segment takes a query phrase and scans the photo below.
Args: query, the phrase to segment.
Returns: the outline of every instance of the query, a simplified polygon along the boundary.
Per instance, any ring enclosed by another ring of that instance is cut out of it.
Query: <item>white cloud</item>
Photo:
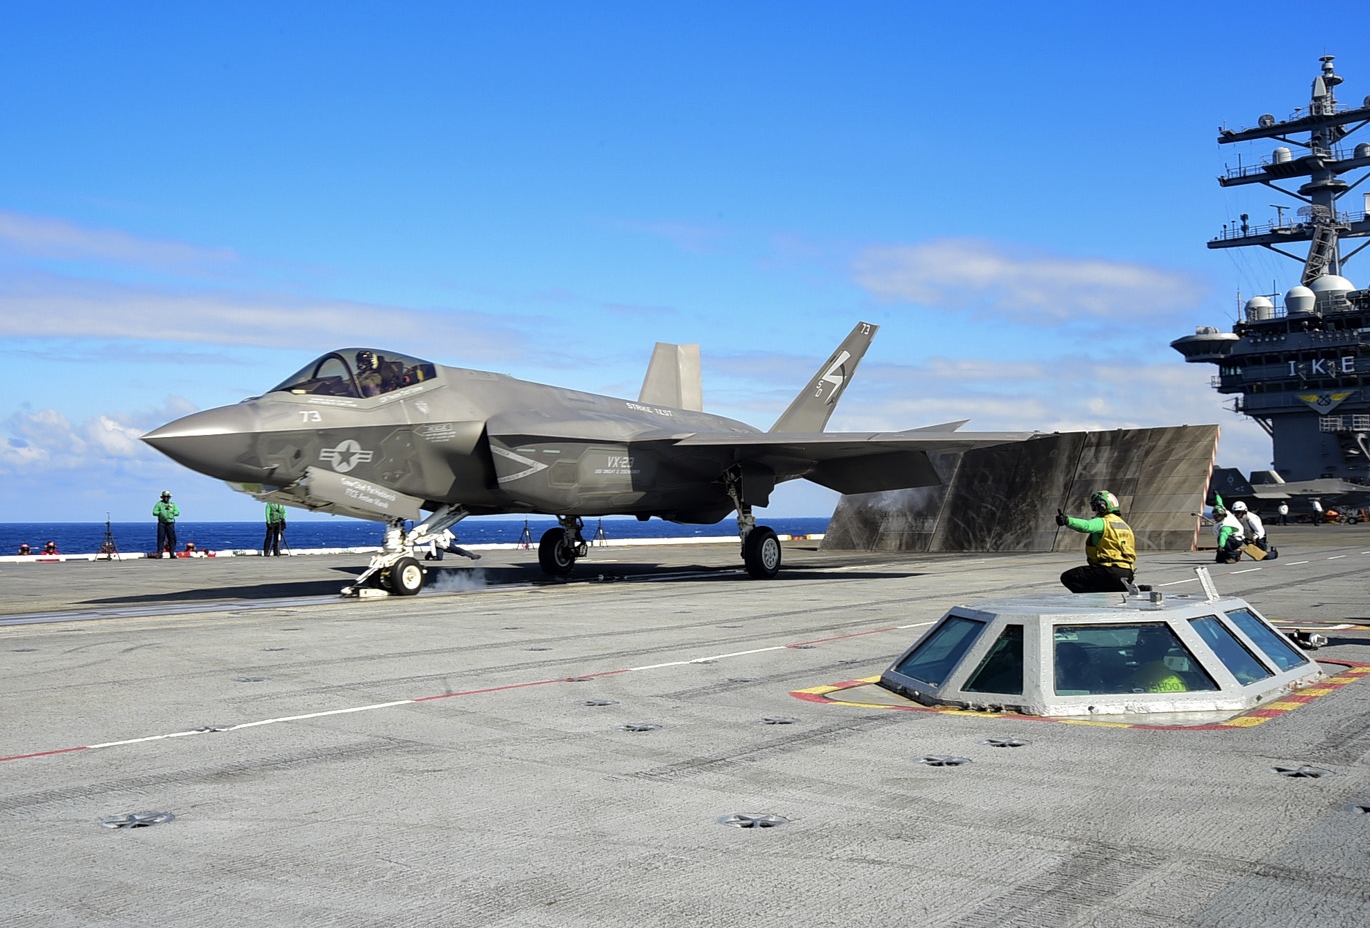
[[[113,464],[160,461],[161,457],[139,440],[141,435],[155,426],[193,411],[194,407],[182,398],[171,398],[163,407],[136,415],[122,416],[103,414],[75,423],[59,410],[47,408],[34,411],[22,410],[11,415],[3,424],[4,439],[0,443],[0,472],[18,473],[39,470],[89,470],[94,474]]]
[[[921,365],[872,365],[863,369],[834,415],[830,430],[872,431],[904,429],[969,418],[965,431],[1088,431],[1217,423],[1222,430],[1219,457],[1224,464],[1246,470],[1267,467],[1271,452],[1270,440],[1254,422],[1235,415],[1222,406],[1222,397],[1209,387],[1207,371],[1182,364],[1144,364],[1119,357],[1088,360],[1045,360],[1033,362],[933,358]]]
[[[218,289],[177,292],[104,281],[78,279],[35,273],[0,281],[0,336],[18,339],[57,337],[98,338],[319,350],[321,346],[383,343],[421,356],[441,345],[460,346],[463,356],[504,357],[518,341],[500,322],[471,314],[432,312],[359,302],[273,293],[252,293]]]
[[[101,415],[85,423],[83,430],[88,444],[93,450],[107,457],[127,458],[136,456],[144,446],[138,441],[144,430],[133,428],[118,422],[106,415]]]
[[[202,266],[237,262],[237,256],[231,249],[209,249],[178,242],[144,239],[119,230],[88,229],[57,218],[26,215],[0,209],[0,249],[38,258],[68,260],[96,260],[161,268]]]
[[[325,346],[378,343],[421,356],[445,345],[458,346],[465,357],[505,358],[525,341],[501,319],[474,313],[422,310],[342,299],[219,286],[122,283],[131,269],[152,269],[153,273],[195,271],[241,264],[238,254],[229,249],[208,249],[177,242],[145,239],[119,230],[91,230],[58,218],[35,216],[0,210],[0,253],[19,256],[28,269],[0,275],[0,336],[12,339],[76,338],[282,348],[316,351]],[[68,276],[38,269],[40,260],[103,262],[112,267],[107,279],[102,276]]]
[[[1184,274],[1135,263],[1023,253],[1011,254],[995,243],[968,239],[941,239],[920,244],[871,246],[859,252],[851,265],[856,283],[880,300],[971,311],[1019,322],[1059,322],[1083,317],[1128,322],[1142,318],[1154,323],[1158,315],[1179,313],[1197,306],[1204,287]]]

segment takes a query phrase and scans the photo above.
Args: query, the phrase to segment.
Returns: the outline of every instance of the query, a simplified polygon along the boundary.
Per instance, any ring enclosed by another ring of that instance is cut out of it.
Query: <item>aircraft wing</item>
[[[764,465],[778,474],[802,477],[841,493],[858,493],[936,485],[942,483],[927,456],[929,452],[960,452],[1030,439],[1034,433],[989,432],[979,433],[954,431],[960,423],[952,423],[943,430],[919,429],[898,432],[762,433],[751,435],[726,435],[696,434],[676,440],[676,447],[732,448],[737,461]]]
[[[1341,497],[1364,498],[1370,491],[1365,485],[1357,484],[1335,478],[1322,478],[1316,480],[1267,484],[1256,484],[1252,486],[1252,495],[1259,499],[1270,499],[1319,498],[1323,499]]]

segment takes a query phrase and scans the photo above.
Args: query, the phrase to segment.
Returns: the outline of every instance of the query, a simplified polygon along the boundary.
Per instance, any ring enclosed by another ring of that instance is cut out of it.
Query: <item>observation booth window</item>
[[[1297,649],[1285,638],[1277,633],[1248,610],[1243,609],[1227,613],[1229,620],[1269,658],[1281,672],[1312,662]]]
[[[1263,665],[1254,655],[1217,616],[1203,616],[1189,620],[1191,625],[1210,647],[1237,681],[1243,686],[1251,684],[1272,676],[1272,671]]]
[[[373,397],[432,380],[436,377],[436,367],[433,363],[402,354],[365,349],[347,349],[327,354],[315,360],[269,391],[295,394],[360,398]]]
[[[1024,625],[1009,623],[963,687],[966,692],[981,692],[1011,695],[1022,695],[1024,682],[1024,658],[1023,653]]]
[[[1204,669],[1185,645],[1164,622],[1111,625],[1058,625],[1053,628],[1054,688],[1057,695],[1079,695],[1216,691],[1221,688]]]
[[[934,687],[940,686],[950,671],[955,667],[984,630],[987,623],[950,614],[940,625],[928,634],[926,638],[903,660],[893,669],[897,673],[926,683]]]

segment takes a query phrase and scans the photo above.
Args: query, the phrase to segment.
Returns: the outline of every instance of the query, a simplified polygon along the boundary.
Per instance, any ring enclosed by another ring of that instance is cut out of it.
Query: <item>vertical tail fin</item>
[[[859,322],[829,359],[823,364],[805,387],[771,428],[769,432],[822,432],[836,405],[878,329],[876,325]]]
[[[1224,497],[1230,500],[1254,497],[1254,489],[1248,480],[1242,475],[1241,471],[1235,468],[1224,468],[1215,466],[1211,473],[1208,498],[1206,502],[1210,504],[1215,500],[1219,500]]]
[[[638,402],[696,411],[703,411],[700,353],[698,344],[677,345],[657,342],[640,393]]]

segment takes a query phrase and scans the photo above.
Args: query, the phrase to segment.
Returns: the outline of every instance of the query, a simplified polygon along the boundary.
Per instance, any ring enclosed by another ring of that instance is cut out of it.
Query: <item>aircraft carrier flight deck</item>
[[[1218,590],[1243,597],[1278,625],[1317,631],[1328,680],[1224,725],[1104,717],[1063,722],[999,712],[934,711],[902,700],[841,699],[888,664],[955,603],[1059,590],[1058,578],[1083,552],[990,555],[827,552],[808,541],[785,542],[785,570],[775,581],[748,580],[732,545],[594,549],[569,581],[545,581],[529,551],[488,551],[480,562],[444,560],[417,597],[342,599],[337,592],[365,566],[357,555],[1,565],[8,595],[0,607],[0,681],[6,710],[0,731],[1,919],[8,925],[173,924],[181,925],[716,926],[1356,926],[1370,923],[1370,681],[1370,607],[1365,588],[1370,526],[1270,526],[1280,559],[1215,566],[1211,552],[1143,553],[1138,580],[1161,591],[1200,592],[1195,567],[1208,567]]]

